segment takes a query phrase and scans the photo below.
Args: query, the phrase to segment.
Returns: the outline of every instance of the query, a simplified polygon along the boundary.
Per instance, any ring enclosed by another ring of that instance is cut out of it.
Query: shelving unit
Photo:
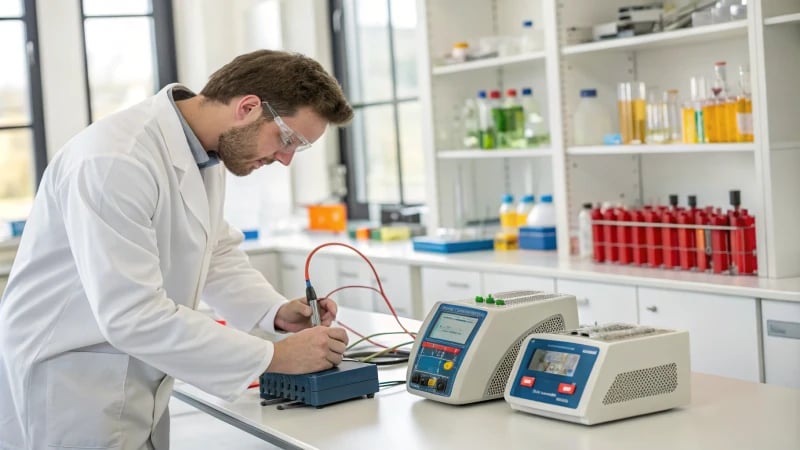
[[[732,37],[747,35],[747,21],[742,20],[733,22],[711,25],[695,28],[690,28],[625,38],[567,46],[562,49],[562,54],[566,55],[617,50],[640,50],[671,46],[679,46],[697,43],[705,43],[717,40],[728,39]]]
[[[800,22],[800,4],[795,0],[749,0],[747,20],[577,45],[566,45],[566,28],[614,21],[618,7],[630,5],[630,0],[590,2],[583,0],[419,0],[422,62],[419,73],[422,89],[427,171],[432,226],[453,226],[455,212],[467,210],[467,218],[474,219],[496,212],[501,194],[554,194],[557,214],[558,257],[569,261],[570,237],[580,205],[585,202],[619,201],[632,206],[653,201],[666,204],[668,194],[677,193],[684,203],[687,194],[696,194],[702,204],[726,207],[729,189],[741,190],[743,205],[756,216],[759,276],[773,278],[800,276],[800,208],[795,207],[800,194],[800,125],[800,105],[793,93],[800,67],[797,49],[800,45],[796,24]],[[681,101],[686,100],[691,76],[713,76],[713,64],[720,59],[728,63],[728,85],[736,89],[740,65],[749,69],[752,90],[755,142],[746,143],[592,146],[573,146],[573,115],[580,89],[594,88],[617,130],[616,86],[620,82],[638,80],[661,90],[678,88]],[[478,151],[453,149],[443,137],[453,120],[452,107],[479,89],[517,87],[530,82],[550,126],[550,149]],[[470,62],[451,66],[433,67],[432,61],[458,41],[496,35],[511,35],[521,19],[531,18],[544,29],[545,44],[543,53]],[[460,210],[452,206],[457,199],[469,199],[468,206]]]
[[[436,155],[438,159],[462,159],[466,160],[473,159],[492,159],[515,158],[540,158],[552,156],[552,148],[542,148],[520,149],[502,149],[484,150],[476,149],[454,150],[445,150],[439,151]]]
[[[496,68],[514,64],[545,60],[545,52],[535,52],[510,56],[489,58],[447,65],[436,66],[432,70],[432,75],[444,75],[482,69]]]
[[[617,146],[605,145],[568,147],[566,151],[568,155],[634,155],[657,154],[667,154],[688,153],[692,154],[737,152],[752,153],[757,149],[754,143],[720,143],[718,144],[673,144],[655,145],[651,144],[635,145],[615,145]]]

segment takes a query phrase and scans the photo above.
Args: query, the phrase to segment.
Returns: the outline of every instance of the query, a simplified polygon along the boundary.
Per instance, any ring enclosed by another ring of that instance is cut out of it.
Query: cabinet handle
[[[339,277],[346,278],[356,278],[358,277],[356,273],[350,272],[339,272]]]
[[[647,310],[651,312],[656,313],[658,310],[657,306],[653,305],[646,307],[646,311]]]
[[[468,283],[464,283],[448,281],[446,284],[448,287],[465,289],[469,287]]]
[[[283,264],[281,267],[286,270],[296,270],[296,266],[289,264]]]
[[[577,305],[588,305],[589,303],[589,298],[587,297],[579,297],[581,298],[577,298],[576,301]]]

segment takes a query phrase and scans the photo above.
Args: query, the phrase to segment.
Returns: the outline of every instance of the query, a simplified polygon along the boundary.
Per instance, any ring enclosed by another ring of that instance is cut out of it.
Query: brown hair
[[[301,54],[269,50],[258,50],[253,52],[241,55],[212,74],[208,82],[199,94],[211,100],[226,103],[238,96],[253,94],[268,102],[279,115],[293,116],[299,107],[309,106],[321,117],[333,124],[345,124],[353,118],[353,112],[336,79],[329,75],[318,62]],[[265,116],[269,122],[273,119],[268,111]]]

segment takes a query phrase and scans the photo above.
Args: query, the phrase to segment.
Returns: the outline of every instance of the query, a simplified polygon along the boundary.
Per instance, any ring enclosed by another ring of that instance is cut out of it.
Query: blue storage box
[[[556,231],[555,227],[535,227],[525,226],[519,228],[519,246],[521,249],[544,250],[556,250]]]
[[[416,237],[412,239],[414,251],[424,251],[442,253],[450,253],[474,251],[485,250],[490,250],[494,248],[494,239],[488,239],[454,240],[449,240],[436,237]]]

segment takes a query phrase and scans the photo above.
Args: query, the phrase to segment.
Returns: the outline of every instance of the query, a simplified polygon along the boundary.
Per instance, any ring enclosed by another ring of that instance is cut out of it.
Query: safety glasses
[[[273,117],[274,121],[277,125],[280,132],[282,144],[280,151],[286,153],[301,152],[311,147],[312,144],[304,137],[288,126],[269,104],[268,102],[262,100],[262,104],[269,110]]]

